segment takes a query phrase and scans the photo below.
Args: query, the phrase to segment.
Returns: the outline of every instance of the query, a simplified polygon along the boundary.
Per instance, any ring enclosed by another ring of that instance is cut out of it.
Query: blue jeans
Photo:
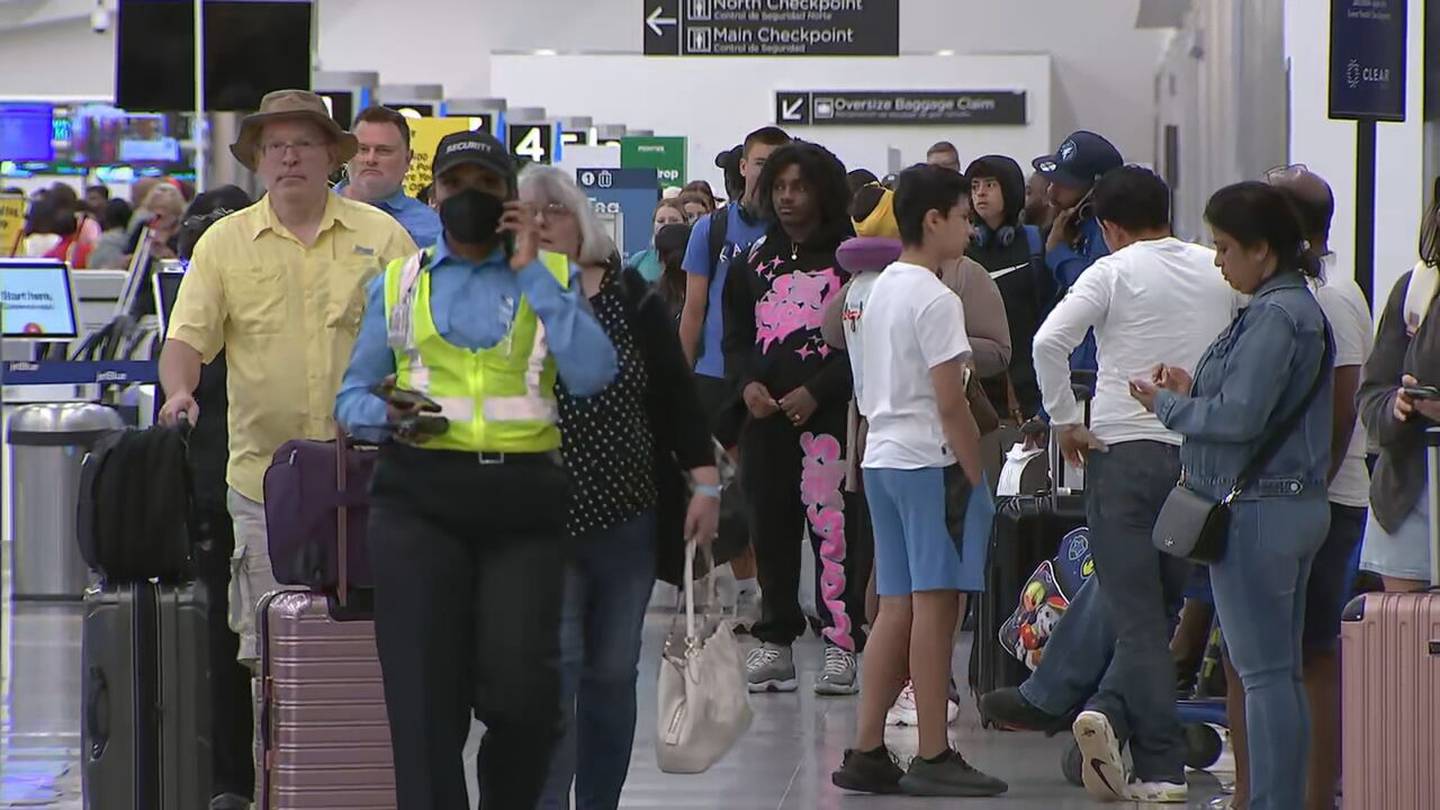
[[[1170,649],[1169,606],[1180,597],[1191,564],[1155,550],[1151,537],[1155,520],[1180,474],[1179,448],[1157,442],[1133,441],[1112,445],[1108,452],[1091,454],[1088,465],[1087,511],[1101,604],[1114,636],[1114,653],[1090,707],[1106,714],[1121,739],[1128,738],[1136,777],[1143,781],[1184,782],[1185,744],[1175,702],[1175,667]]]
[[[577,810],[616,809],[629,768],[636,724],[636,681],[645,612],[653,589],[656,547],[654,512],[648,512],[628,523],[575,538],[575,560],[568,573],[561,629],[561,701],[567,729],[551,761],[550,774],[539,807],[543,810],[561,810],[569,806],[569,789],[574,779]]]
[[[1305,805],[1310,722],[1306,694],[1302,680],[1302,643],[1308,580],[1313,561],[1329,530],[1330,512],[1324,490],[1292,498],[1272,498],[1234,503],[1228,545],[1223,559],[1210,567],[1211,583],[1230,658],[1244,685],[1250,764],[1250,810],[1291,810]]]
[[[1115,637],[1102,604],[1098,580],[1092,578],[1079,589],[1060,623],[1056,627],[1045,647],[1045,654],[1039,666],[1019,688],[1022,695],[1029,703],[1055,717],[1064,717],[1094,694],[1109,665],[1113,654]]]

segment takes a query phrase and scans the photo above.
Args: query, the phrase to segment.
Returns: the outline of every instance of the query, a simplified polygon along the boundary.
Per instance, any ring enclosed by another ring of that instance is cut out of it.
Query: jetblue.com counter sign
[[[1382,121],[1401,121],[1405,120],[1407,9],[1407,0],[1331,0],[1329,117],[1333,119],[1368,119]]]

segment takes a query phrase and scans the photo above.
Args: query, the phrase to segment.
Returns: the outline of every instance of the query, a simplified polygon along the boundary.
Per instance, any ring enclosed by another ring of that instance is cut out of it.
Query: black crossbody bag
[[[1152,542],[1157,549],[1167,554],[1204,564],[1216,563],[1224,557],[1231,518],[1231,505],[1248,486],[1264,465],[1280,448],[1314,402],[1333,363],[1333,347],[1328,322],[1324,330],[1325,346],[1320,367],[1312,386],[1295,411],[1287,416],[1263,443],[1237,478],[1233,489],[1219,502],[1178,483],[1166,499],[1152,531]]]

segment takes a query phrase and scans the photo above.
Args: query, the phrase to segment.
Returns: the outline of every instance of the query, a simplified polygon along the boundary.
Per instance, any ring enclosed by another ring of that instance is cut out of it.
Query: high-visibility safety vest
[[[432,250],[425,250],[407,259],[390,262],[385,274],[385,308],[389,345],[396,354],[397,387],[424,393],[438,403],[450,424],[446,432],[427,441],[424,448],[472,452],[535,453],[559,449],[558,408],[554,393],[557,371],[546,341],[544,326],[524,295],[517,301],[509,333],[493,347],[474,351],[448,343],[437,330],[431,313],[431,274],[422,271],[430,263]],[[542,251],[539,259],[563,287],[568,286],[570,269],[566,256]]]

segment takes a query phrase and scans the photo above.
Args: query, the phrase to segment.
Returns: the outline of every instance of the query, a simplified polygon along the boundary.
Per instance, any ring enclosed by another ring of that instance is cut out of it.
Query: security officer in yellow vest
[[[472,711],[489,729],[479,756],[483,808],[531,808],[539,797],[560,728],[558,654],[564,574],[569,552],[565,521],[568,482],[558,454],[560,443],[554,387],[558,377],[570,391],[586,397],[603,389],[616,375],[616,351],[581,299],[579,270],[561,255],[540,252],[537,214],[516,200],[516,169],[504,146],[486,133],[462,132],[442,139],[432,165],[444,236],[433,248],[392,264],[369,288],[367,311],[336,402],[336,419],[356,436],[383,439],[373,482],[368,544],[375,578],[375,626],[393,745],[398,810],[438,810],[468,806],[461,758]]]

